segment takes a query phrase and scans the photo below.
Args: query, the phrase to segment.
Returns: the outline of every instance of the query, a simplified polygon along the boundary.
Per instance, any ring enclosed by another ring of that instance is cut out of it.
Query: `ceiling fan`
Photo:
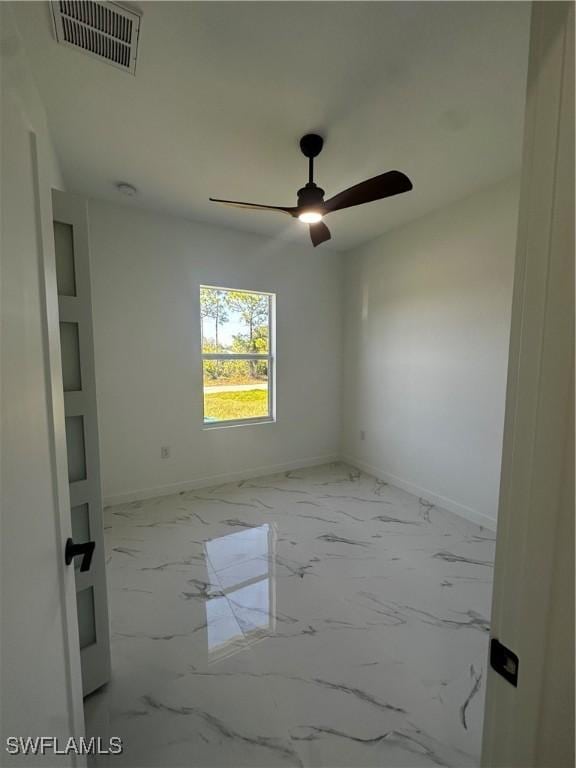
[[[247,209],[282,212],[299,219],[303,223],[308,224],[312,242],[315,247],[331,238],[330,231],[322,219],[328,214],[343,209],[367,203],[410,191],[413,187],[409,178],[400,171],[389,171],[359,183],[337,194],[328,200],[324,201],[324,191],[314,183],[314,159],[321,152],[323,145],[323,138],[316,134],[306,134],[300,141],[301,152],[309,159],[309,182],[297,192],[297,205],[292,207],[274,206],[213,198],[210,201]]]

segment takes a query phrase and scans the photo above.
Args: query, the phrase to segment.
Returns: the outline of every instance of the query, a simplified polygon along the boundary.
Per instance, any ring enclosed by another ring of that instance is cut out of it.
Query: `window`
[[[273,388],[274,376],[273,323],[274,295],[269,293],[234,290],[210,286],[200,286],[202,346],[204,426],[261,422],[273,420]]]

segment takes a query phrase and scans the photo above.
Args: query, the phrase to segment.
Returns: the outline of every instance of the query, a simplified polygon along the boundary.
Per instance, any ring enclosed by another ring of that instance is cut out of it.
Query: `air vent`
[[[62,44],[72,46],[135,75],[140,18],[138,14],[112,2],[96,2],[92,0],[58,0],[51,2],[56,39]]]

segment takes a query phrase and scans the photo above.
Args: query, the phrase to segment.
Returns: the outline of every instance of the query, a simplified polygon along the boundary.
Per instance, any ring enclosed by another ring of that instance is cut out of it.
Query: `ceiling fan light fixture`
[[[314,159],[322,150],[323,138],[316,134],[307,134],[300,140],[300,147],[304,155],[308,160],[308,182],[297,193],[297,204],[293,206],[275,206],[211,197],[210,201],[221,203],[228,206],[254,210],[279,212],[297,218],[300,222],[309,225],[309,232],[312,243],[315,247],[331,239],[330,230],[323,221],[324,217],[337,211],[361,205],[397,195],[412,190],[412,181],[403,173],[395,170],[389,171],[354,185],[324,201],[324,190],[314,182]]]
[[[322,214],[316,211],[304,211],[298,215],[298,219],[302,222],[306,224],[315,224],[320,222],[323,218]]]

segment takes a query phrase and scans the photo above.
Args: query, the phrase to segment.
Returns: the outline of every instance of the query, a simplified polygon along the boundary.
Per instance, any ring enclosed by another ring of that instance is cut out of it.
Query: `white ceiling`
[[[17,16],[47,113],[68,188],[87,195],[151,208],[190,218],[279,237],[301,239],[303,226],[278,214],[223,208],[207,200],[212,196],[283,205],[294,204],[297,189],[306,182],[307,165],[297,146],[301,135],[313,129],[326,137],[325,148],[317,163],[317,182],[331,195],[359,181],[391,169],[400,169],[411,177],[415,189],[406,195],[334,214],[327,220],[333,234],[332,247],[347,249],[514,172],[519,168],[529,33],[529,3],[512,2],[144,2],[136,77],[53,41],[48,2],[15,3]],[[130,202],[114,189],[116,180],[126,180],[139,187],[139,198]]]

